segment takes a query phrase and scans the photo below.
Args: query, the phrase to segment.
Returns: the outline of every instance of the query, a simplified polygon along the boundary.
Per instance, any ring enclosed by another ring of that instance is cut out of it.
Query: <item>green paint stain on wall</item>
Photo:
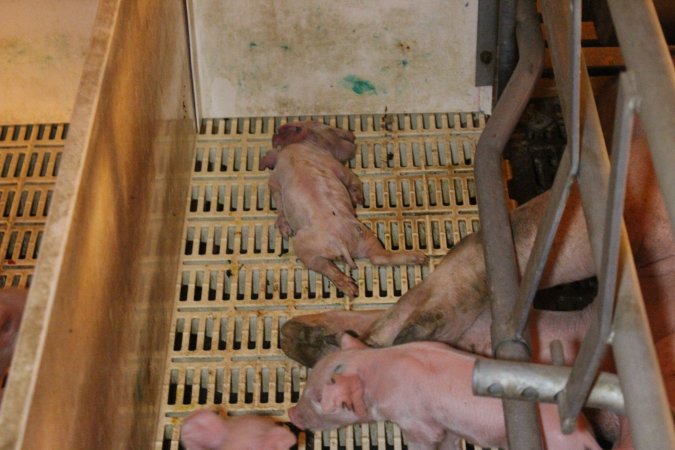
[[[279,47],[282,49],[286,51],[287,51],[291,48],[286,44],[283,44]]]
[[[344,84],[349,88],[355,93],[359,95],[368,94],[377,94],[375,87],[372,83],[367,80],[362,79],[354,75],[347,75],[343,80]]]
[[[255,42],[250,42],[249,45],[249,49],[253,49],[257,47],[257,43]]]
[[[400,61],[400,62],[403,67],[405,67],[409,64],[408,60],[404,59]]]

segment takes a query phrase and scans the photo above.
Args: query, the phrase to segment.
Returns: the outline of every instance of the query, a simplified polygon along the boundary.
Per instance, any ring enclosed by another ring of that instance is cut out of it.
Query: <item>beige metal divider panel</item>
[[[311,114],[383,113],[389,111],[425,112],[430,111],[491,111],[491,87],[475,87],[475,79],[478,2],[462,0],[344,0],[340,1],[302,0],[269,1],[265,0],[188,0],[191,52],[198,117],[233,117]]]
[[[473,114],[415,114],[411,115],[318,117],[327,123],[355,131],[358,155],[349,164],[364,183],[365,206],[356,208],[359,219],[372,228],[388,249],[420,249],[431,257],[427,266],[376,267],[362,260],[351,274],[358,281],[360,294],[355,300],[345,297],[329,280],[305,268],[294,256],[291,245],[274,228],[275,213],[266,184],[270,173],[258,171],[258,161],[270,148],[273,129],[293,118],[271,118],[204,121],[198,141],[183,237],[183,253],[175,295],[175,308],[156,449],[178,449],[179,421],[193,409],[218,406],[233,415],[245,413],[265,414],[287,421],[286,410],[299,399],[307,369],[285,357],[279,346],[280,328],[292,316],[333,309],[386,308],[427,275],[453,245],[478,227],[472,163],[473,154],[485,117]],[[327,433],[300,433],[299,449],[400,449],[404,447],[399,429],[390,423],[353,426]]]

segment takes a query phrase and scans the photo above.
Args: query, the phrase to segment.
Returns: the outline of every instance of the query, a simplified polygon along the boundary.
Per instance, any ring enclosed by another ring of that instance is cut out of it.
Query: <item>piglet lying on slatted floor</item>
[[[333,260],[342,259],[352,268],[356,268],[354,258],[367,258],[374,264],[421,264],[427,259],[423,253],[415,251],[392,252],[385,249],[375,235],[356,218],[354,207],[364,201],[361,181],[344,163],[355,155],[354,136],[351,132],[337,129],[317,122],[294,122],[282,126],[273,138],[274,149],[260,160],[260,169],[273,168],[269,181],[269,188],[277,206],[278,216],[275,225],[285,237],[294,235],[293,244],[297,257],[309,268],[323,274],[333,281],[337,287],[348,295],[354,297],[359,293],[355,282],[334,264]]]
[[[221,418],[216,412],[204,409],[193,412],[185,419],[181,427],[181,443],[188,450],[287,450],[296,444],[296,439],[292,432],[274,422],[271,418],[253,415],[239,416],[226,419]]]
[[[456,350],[444,344],[436,342],[417,342],[379,349],[371,348],[345,333],[340,339],[341,349],[320,360],[309,374],[304,391],[297,405],[289,409],[289,418],[297,427],[323,430],[358,423],[386,420],[398,423],[411,450],[460,449],[461,438],[482,446],[506,448],[507,441],[500,399],[473,396],[471,382],[476,356]],[[546,448],[568,450],[600,449],[585,420],[580,420],[576,431],[570,435],[562,434],[556,405],[540,404],[540,411]]]

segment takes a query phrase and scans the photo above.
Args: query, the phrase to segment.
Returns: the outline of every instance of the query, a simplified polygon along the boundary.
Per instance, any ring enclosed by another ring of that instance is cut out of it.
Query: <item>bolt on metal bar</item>
[[[642,99],[640,110],[641,123],[645,130],[662,194],[671,219],[671,228],[675,227],[675,179],[672,175],[675,167],[675,153],[672,148],[675,141],[675,71],[665,38],[657,17],[653,2],[649,0],[609,0],[608,4],[620,46],[627,68],[634,73],[635,81]]]
[[[567,97],[570,104],[567,120],[568,142],[555,178],[544,214],[539,224],[537,234],[520,284],[518,298],[513,316],[512,334],[521,336],[525,329],[532,303],[539,285],[550,250],[564,211],[571,188],[578,172],[579,162],[580,93],[579,80],[581,45],[581,0],[571,0],[570,20],[564,15],[559,19],[567,24],[567,49],[570,84]],[[560,58],[566,47],[563,42],[557,42],[555,35],[549,38],[553,59]],[[559,64],[555,67],[565,67]]]
[[[482,134],[477,145],[475,166],[477,195],[481,222],[485,258],[490,290],[493,299],[492,306],[493,321],[491,331],[494,353],[497,358],[527,360],[531,356],[526,340],[515,340],[508,329],[517,291],[518,272],[515,251],[506,204],[501,162],[503,150],[522,112],[526,106],[543,67],[543,57],[544,47],[534,3],[530,0],[518,0],[516,15],[516,35],[520,56],[517,66],[496,106],[492,117]],[[503,404],[509,447],[520,449],[542,449],[542,443],[536,405],[524,401],[504,400]]]
[[[510,361],[503,361],[484,358],[477,358],[472,380],[473,392],[477,395],[552,403],[557,403],[557,396],[564,388],[571,371],[571,367],[565,367]],[[607,409],[620,414],[624,414],[624,399],[617,375],[603,372],[598,377],[593,385],[585,405],[586,407]]]
[[[577,417],[590,390],[601,362],[606,352],[613,318],[616,283],[619,264],[619,238],[621,229],[625,192],[634,115],[637,98],[631,76],[625,73],[621,73],[617,101],[618,108],[616,114],[612,140],[611,169],[609,187],[609,201],[606,206],[602,253],[600,266],[598,295],[592,306],[595,310],[595,320],[583,342],[565,389],[559,397],[560,415],[563,431],[569,433],[573,431]]]

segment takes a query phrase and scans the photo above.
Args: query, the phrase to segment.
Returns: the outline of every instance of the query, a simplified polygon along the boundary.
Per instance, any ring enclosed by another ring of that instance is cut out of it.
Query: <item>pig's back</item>
[[[394,421],[401,425],[405,424],[412,429],[422,428],[431,422],[450,430],[472,442],[477,442],[484,446],[501,446],[505,445],[503,418],[500,400],[492,398],[473,396],[471,383],[474,364],[477,356],[459,351],[444,344],[435,342],[414,342],[393,347],[397,352],[390,354],[390,359],[398,362],[391,372],[391,382],[399,385],[400,409],[397,413],[400,419]],[[413,403],[405,399],[416,399]]]
[[[337,177],[331,167],[336,164],[341,164],[326,151],[320,150],[308,145],[294,144],[285,148],[280,154],[274,172],[282,187],[282,199],[285,216],[292,228],[296,232],[302,228],[319,226],[326,229],[338,226],[344,221],[356,222],[350,196],[345,186]]]
[[[472,395],[472,376],[477,356],[436,342],[416,342],[391,348],[400,350],[397,358],[404,363],[394,371],[410,377],[399,377],[411,392],[405,392],[406,398],[417,398],[416,406],[410,406],[408,414],[412,417],[430,416],[440,424],[471,442],[476,443],[484,447],[505,447],[507,444],[502,405],[500,399]],[[571,435],[563,435],[560,428],[556,405],[542,404],[540,409],[547,448],[552,450],[573,449],[599,449],[587,423],[583,418],[579,421],[577,430]],[[414,425],[414,420],[408,421]]]

